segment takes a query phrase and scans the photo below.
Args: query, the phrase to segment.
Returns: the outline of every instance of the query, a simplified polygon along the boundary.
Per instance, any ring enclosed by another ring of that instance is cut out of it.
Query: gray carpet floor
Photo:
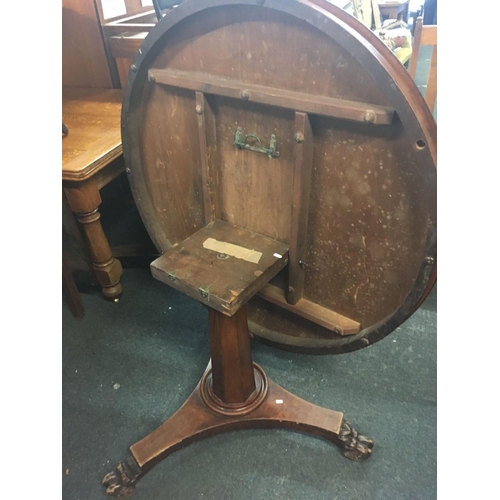
[[[435,289],[420,309],[400,328],[381,342],[355,353],[333,356],[317,356],[288,353],[253,341],[254,360],[264,368],[268,376],[288,390],[316,404],[343,412],[358,430],[375,440],[372,458],[362,463],[350,462],[330,442],[303,434],[281,430],[250,430],[227,433],[195,443],[165,459],[141,480],[133,497],[137,500],[180,500],[193,499],[216,500],[284,499],[288,500],[399,499],[434,499],[436,494],[436,295]],[[209,357],[207,313],[203,306],[152,278],[148,269],[126,269],[123,276],[124,294],[118,304],[105,301],[99,293],[82,295],[86,311],[84,319],[76,320],[63,302],[63,413],[62,488],[64,500],[97,500],[107,498],[100,482],[103,476],[127,455],[129,446],[152,431],[177,410],[193,389],[204,371]]]

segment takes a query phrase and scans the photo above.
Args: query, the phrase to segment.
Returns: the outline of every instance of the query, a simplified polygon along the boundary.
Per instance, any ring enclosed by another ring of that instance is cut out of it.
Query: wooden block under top
[[[268,301],[324,327],[343,336],[357,334],[360,330],[360,323],[303,298],[302,298],[294,305],[287,302],[284,291],[274,285],[266,284],[259,292],[259,296]]]
[[[257,292],[288,263],[288,245],[232,224],[218,220],[215,220],[155,260],[151,265],[152,273],[155,278],[198,300],[206,305],[227,315],[231,316]]]

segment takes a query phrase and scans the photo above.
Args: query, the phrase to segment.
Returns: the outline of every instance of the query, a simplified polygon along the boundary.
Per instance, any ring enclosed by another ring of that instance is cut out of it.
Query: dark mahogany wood
[[[228,317],[212,309],[209,310],[210,341],[211,349],[213,394],[224,403],[233,404],[244,404],[250,397],[256,389],[250,346],[246,309],[244,306],[233,317]]]
[[[130,447],[131,456],[103,478],[103,482],[109,495],[123,498],[131,495],[135,489],[135,483],[156,464],[172,453],[198,440],[224,432],[241,429],[258,428],[281,428],[305,432],[328,440],[340,447],[346,457],[358,461],[371,457],[373,440],[357,433],[343,417],[342,413],[314,405],[290,393],[267,378],[259,366],[252,363],[245,307],[236,314],[231,319],[216,311],[210,311],[211,348],[212,359],[204,375],[190,396],[178,411],[153,432]]]
[[[232,224],[217,220],[206,226],[154,261],[151,265],[152,273],[155,278],[198,300],[208,306],[231,316],[288,263],[288,245]]]
[[[208,74],[193,73],[165,70],[150,70],[149,77],[151,81],[175,87],[199,91],[210,94],[240,99],[261,104],[270,105],[286,108],[291,108],[304,112],[361,122],[367,122],[378,125],[387,125],[393,122],[394,110],[388,107],[366,103],[332,98],[316,95],[312,95],[275,88],[243,83],[214,77]]]
[[[416,85],[387,47],[369,30],[345,12],[325,0],[267,0],[262,7],[253,0],[185,0],[151,30],[134,61],[125,92],[123,114],[124,153],[135,198],[152,239],[162,254],[200,229],[211,218],[224,220],[288,244],[293,252],[299,239],[291,232],[297,229],[292,211],[296,202],[293,173],[300,150],[296,141],[296,115],[308,114],[313,144],[304,257],[290,262],[291,285],[284,271],[270,283],[285,292],[288,305],[304,300],[359,323],[359,331],[347,336],[316,321],[314,314],[307,320],[288,307],[255,297],[248,304],[248,314],[252,331],[257,338],[280,339],[274,344],[310,352],[341,353],[365,347],[387,336],[412,314],[435,283],[436,251],[436,125]],[[280,157],[273,158],[234,147],[236,127],[259,137],[267,147],[271,135],[276,136]]]

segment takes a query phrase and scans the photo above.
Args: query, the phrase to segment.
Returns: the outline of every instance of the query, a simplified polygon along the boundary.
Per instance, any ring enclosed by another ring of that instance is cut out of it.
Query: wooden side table
[[[124,163],[115,161],[122,153],[122,146],[120,125],[122,94],[122,90],[63,88],[62,119],[70,133],[62,138],[62,184],[70,207],[82,227],[88,246],[94,270],[104,296],[111,299],[117,298],[122,292],[120,280],[122,273],[121,263],[113,257],[111,249],[102,227],[98,208],[101,203],[100,190],[125,170]]]

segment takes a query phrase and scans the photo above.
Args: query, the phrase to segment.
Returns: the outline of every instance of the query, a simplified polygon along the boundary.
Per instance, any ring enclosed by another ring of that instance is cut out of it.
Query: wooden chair
[[[117,15],[110,15],[103,7],[104,0],[96,0],[97,12],[107,51],[110,57],[109,63],[111,70],[115,77],[115,88],[124,88],[126,83],[133,58],[147,35],[157,22],[157,15],[153,4],[143,5],[142,0],[124,0],[124,9]]]
[[[412,57],[410,63],[409,72],[413,80],[415,80],[420,46],[433,46],[429,71],[427,79],[426,91],[424,96],[427,104],[433,113],[437,94],[437,25],[423,25],[423,18],[418,16],[416,23]]]

